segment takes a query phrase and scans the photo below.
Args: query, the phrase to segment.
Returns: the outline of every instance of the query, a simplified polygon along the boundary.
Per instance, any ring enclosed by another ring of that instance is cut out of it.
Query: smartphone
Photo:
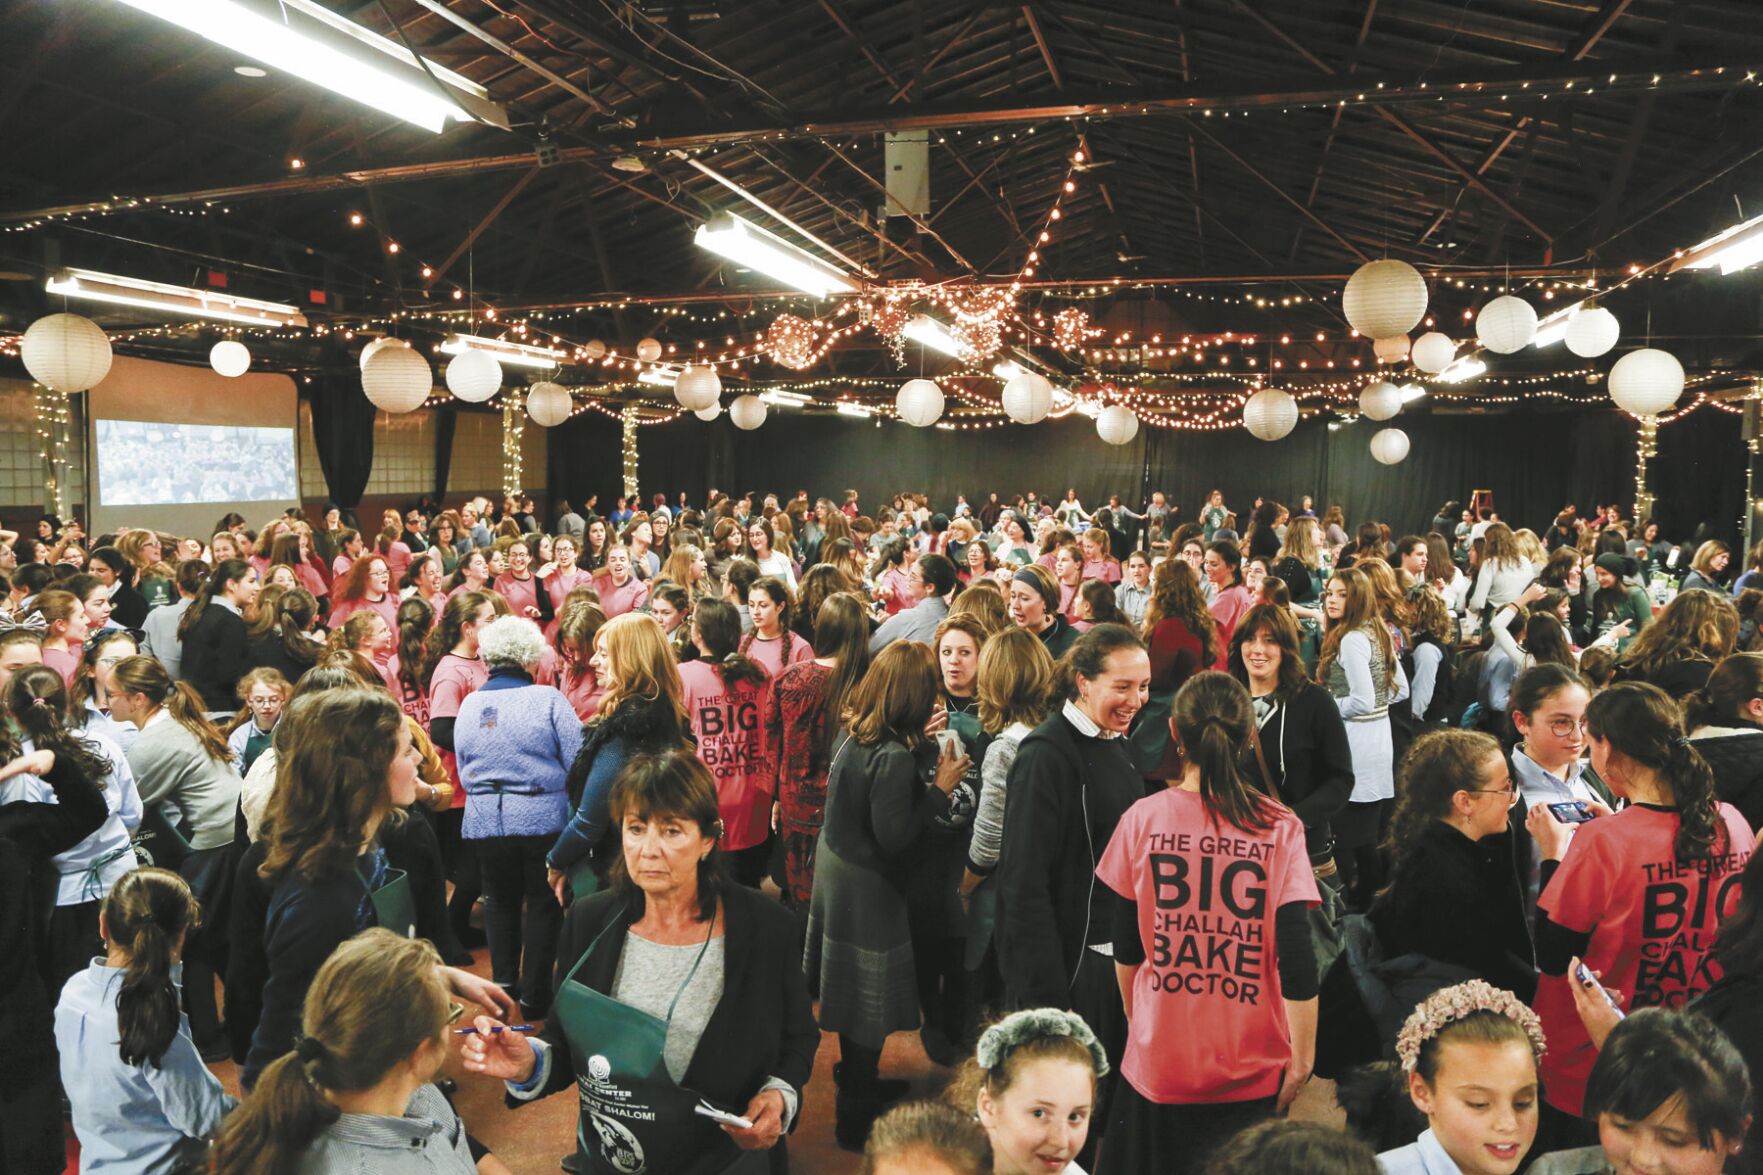
[[[1608,993],[1581,961],[1576,967],[1574,973],[1576,980],[1587,987],[1595,988],[1605,1001],[1616,1013],[1619,1019],[1625,1018],[1625,1014]]]
[[[1557,821],[1568,824],[1575,824],[1587,822],[1595,817],[1588,804],[1582,801],[1571,801],[1569,802],[1552,802],[1548,804],[1549,810]]]
[[[961,755],[964,751],[960,736],[956,731],[945,729],[937,732],[935,736],[939,746],[939,755],[944,757]]]
[[[694,1112],[721,1124],[731,1125],[743,1129],[753,1129],[753,1124],[751,1120],[721,1109],[701,1099],[699,1103],[694,1108]]]

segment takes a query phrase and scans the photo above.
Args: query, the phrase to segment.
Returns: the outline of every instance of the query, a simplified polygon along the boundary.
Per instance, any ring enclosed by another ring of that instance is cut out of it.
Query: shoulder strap
[[[1267,794],[1271,797],[1283,803],[1283,798],[1268,765],[1260,738],[1258,724],[1251,724],[1249,739]]]

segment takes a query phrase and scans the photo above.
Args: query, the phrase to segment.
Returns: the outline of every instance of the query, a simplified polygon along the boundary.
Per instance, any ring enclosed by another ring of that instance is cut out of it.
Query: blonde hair
[[[1013,627],[987,640],[980,654],[977,676],[980,726],[986,733],[994,735],[1016,721],[1034,727],[1045,718],[1050,707],[1055,685],[1055,664],[1043,641],[1025,629]]]
[[[689,727],[689,715],[683,698],[683,686],[672,650],[659,622],[647,614],[628,612],[607,621],[595,636],[596,643],[604,643],[612,680],[597,711],[599,718],[609,717],[622,704],[632,698],[665,703],[672,712],[679,729],[683,731]]]

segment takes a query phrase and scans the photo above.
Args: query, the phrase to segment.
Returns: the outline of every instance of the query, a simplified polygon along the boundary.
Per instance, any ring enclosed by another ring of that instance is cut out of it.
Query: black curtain
[[[434,460],[435,470],[433,492],[435,501],[441,502],[445,500],[450,474],[451,457],[457,421],[457,409],[441,409],[434,413],[436,428],[434,447]]]
[[[357,368],[323,370],[313,378],[311,401],[314,443],[331,500],[345,510],[359,505],[373,464],[375,407],[362,392]]]
[[[1214,433],[1142,427],[1132,442],[1115,448],[1098,440],[1093,420],[1076,416],[1035,426],[972,430],[927,429],[773,408],[761,429],[743,433],[722,417],[707,424],[690,418],[638,430],[643,495],[684,490],[699,502],[707,488],[832,496],[854,487],[867,514],[904,489],[922,490],[943,507],[963,492],[976,507],[992,489],[1006,496],[1032,489],[1055,498],[1072,486],[1088,507],[1161,488],[1190,520],[1215,487],[1245,516],[1258,494],[1295,506],[1304,493],[1314,496],[1318,510],[1341,504],[1351,525],[1374,518],[1401,532],[1422,529],[1444,502],[1487,488],[1505,519],[1541,532],[1564,504],[1632,503],[1635,441],[1633,420],[1613,409],[1577,413],[1520,411],[1497,415],[1453,415],[1414,410],[1392,422],[1411,438],[1410,455],[1399,465],[1384,466],[1371,457],[1368,443],[1380,424],[1363,420],[1331,430],[1322,421],[1307,421],[1279,443],[1265,444],[1239,429]],[[1733,532],[1743,508],[1744,449],[1737,416],[1706,407],[1661,429],[1652,482],[1668,535],[1687,536],[1698,522],[1711,521],[1719,534]],[[591,489],[609,503],[620,487],[621,424],[590,411],[552,432],[552,493],[578,501]]]

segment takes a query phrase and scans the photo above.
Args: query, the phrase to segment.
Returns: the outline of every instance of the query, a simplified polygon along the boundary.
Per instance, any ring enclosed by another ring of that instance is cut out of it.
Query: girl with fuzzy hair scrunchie
[[[944,1098],[962,1112],[976,1115],[991,1141],[994,1175],[1026,1175],[1050,1172],[1084,1175],[1073,1161],[1088,1138],[1098,1079],[1110,1071],[1104,1049],[1087,1023],[1075,1013],[1052,1008],[1018,1011],[992,1024],[980,1036],[975,1055],[962,1065]]]
[[[1512,1175],[1526,1156],[1537,1134],[1540,1102],[1539,1059],[1547,1049],[1540,1020],[1518,997],[1478,979],[1433,992],[1409,1017],[1397,1038],[1397,1055],[1414,1105],[1428,1119],[1429,1128],[1412,1144],[1377,1156],[1384,1175]]]

